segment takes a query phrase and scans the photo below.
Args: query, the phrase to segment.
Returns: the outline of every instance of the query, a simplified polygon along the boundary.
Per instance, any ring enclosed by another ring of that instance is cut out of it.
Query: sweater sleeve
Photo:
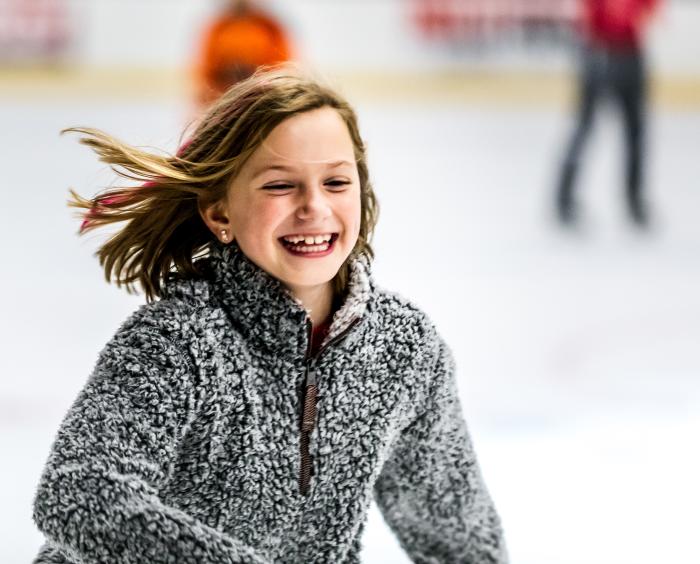
[[[72,561],[81,564],[108,563],[112,564],[161,563],[208,564],[265,563],[264,559],[251,548],[200,521],[182,510],[164,503],[159,497],[159,490],[170,475],[178,444],[195,412],[196,397],[191,366],[171,342],[157,332],[120,331],[104,349],[94,371],[64,419],[56,437],[34,499],[33,518],[52,546]]]
[[[399,435],[375,485],[375,500],[386,521],[413,562],[420,564],[505,564],[508,560],[500,521],[483,481],[463,415],[457,391],[452,355],[444,342],[440,341],[438,358],[432,374],[433,384],[424,409]]]

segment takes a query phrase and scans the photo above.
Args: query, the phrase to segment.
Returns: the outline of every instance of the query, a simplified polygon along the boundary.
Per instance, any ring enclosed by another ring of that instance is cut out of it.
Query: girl
[[[417,563],[504,563],[507,558],[499,519],[483,483],[461,410],[450,351],[425,314],[403,298],[377,287],[372,278],[370,237],[378,215],[355,113],[337,93],[290,70],[262,71],[232,88],[209,111],[177,156],[165,157],[142,152],[95,130],[81,129],[83,141],[124,176],[146,182],[138,187],[114,189],[90,201],[74,195],[73,205],[87,209],[83,231],[115,222],[127,222],[97,253],[108,277],[131,290],[138,282],[149,300],[125,322],[102,352],[93,373],[61,425],[35,496],[33,520],[48,539],[35,563],[359,563],[363,525],[373,497],[410,558]]]

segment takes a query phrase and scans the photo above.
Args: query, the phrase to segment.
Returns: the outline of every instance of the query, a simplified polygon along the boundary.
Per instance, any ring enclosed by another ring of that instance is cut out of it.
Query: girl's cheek
[[[280,202],[280,198],[263,198],[254,203],[250,209],[250,220],[266,223],[270,222],[280,214],[283,207]]]
[[[359,226],[361,219],[361,213],[362,209],[360,196],[359,191],[356,193],[349,197],[346,203],[346,213],[352,216],[354,220],[357,223],[359,231]]]
[[[361,224],[361,204],[358,197],[358,201],[349,198],[339,210],[342,219],[345,224],[350,236],[355,240],[359,235]]]

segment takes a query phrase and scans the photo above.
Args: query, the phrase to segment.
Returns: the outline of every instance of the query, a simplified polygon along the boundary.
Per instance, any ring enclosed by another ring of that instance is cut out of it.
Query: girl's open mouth
[[[338,233],[329,233],[322,235],[306,235],[302,234],[282,237],[278,239],[285,249],[292,255],[310,258],[316,258],[326,256],[332,252],[339,235]]]

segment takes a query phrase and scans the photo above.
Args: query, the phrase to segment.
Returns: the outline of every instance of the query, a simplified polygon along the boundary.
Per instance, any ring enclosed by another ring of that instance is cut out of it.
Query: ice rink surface
[[[586,221],[579,232],[561,232],[551,220],[550,200],[558,162],[571,123],[563,108],[476,107],[465,104],[383,104],[363,102],[358,109],[369,151],[370,169],[382,208],[376,239],[375,274],[380,283],[411,298],[428,311],[456,354],[462,403],[488,485],[502,517],[513,564],[697,564],[700,460],[700,158],[700,110],[664,108],[654,112],[650,126],[648,185],[656,224],[650,233],[640,233],[627,223],[622,202],[621,134],[614,116],[603,114],[589,146],[580,188]],[[31,521],[32,495],[59,423],[89,374],[102,346],[141,300],[105,284],[94,256],[100,236],[75,237],[79,223],[65,206],[68,186],[87,196],[114,179],[88,150],[57,131],[69,125],[96,126],[136,144],[175,149],[186,110],[179,102],[3,102],[0,108],[2,128],[2,257],[0,388],[0,531],[0,563],[29,563],[43,538]],[[409,562],[373,505],[365,530],[364,563],[398,564]]]

